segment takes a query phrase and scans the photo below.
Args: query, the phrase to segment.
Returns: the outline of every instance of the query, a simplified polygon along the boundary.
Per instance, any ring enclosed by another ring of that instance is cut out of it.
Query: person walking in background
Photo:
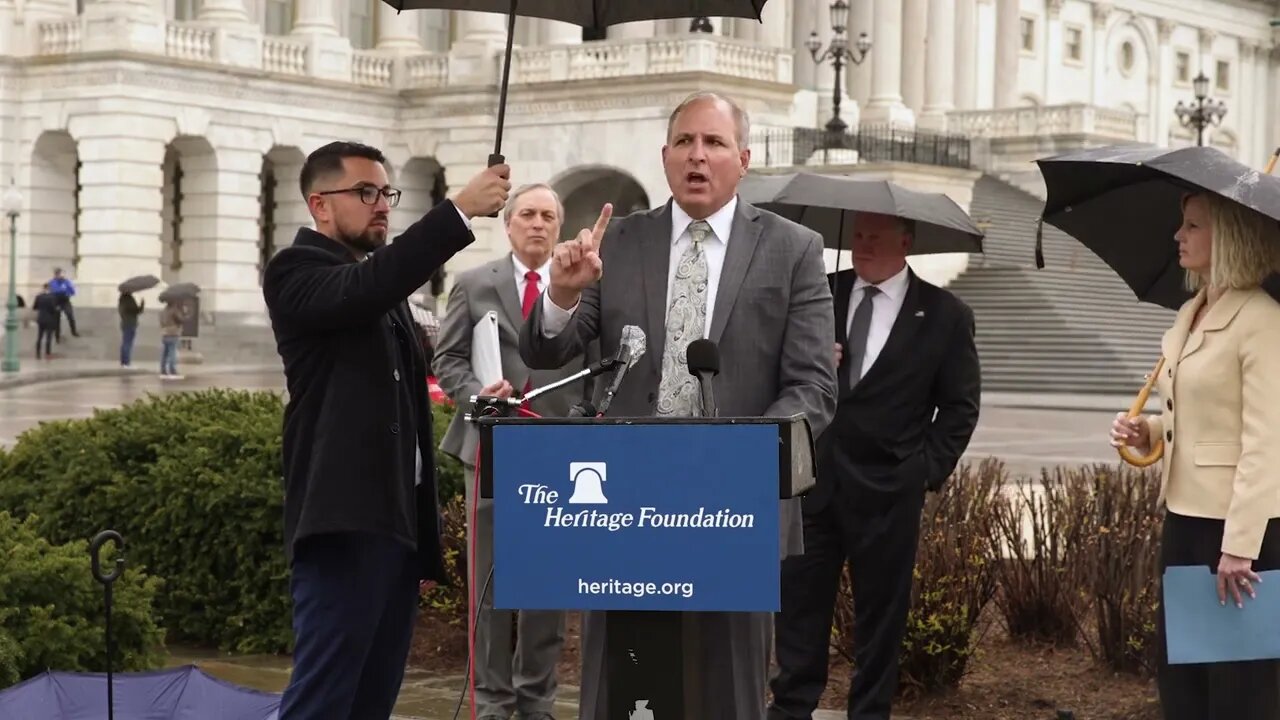
[[[160,316],[160,324],[162,332],[162,353],[160,363],[160,375],[162,379],[178,380],[183,378],[177,373],[177,364],[178,346],[185,314],[178,301],[168,300]]]
[[[145,301],[137,302],[132,293],[121,293],[118,302],[118,309],[122,338],[120,353],[120,362],[123,367],[131,367],[131,360],[140,316],[145,308]]]
[[[66,315],[71,334],[75,337],[79,336],[76,325],[71,298],[76,293],[74,285],[70,280],[64,276],[61,268],[55,268],[53,278],[47,285],[50,291],[56,297],[60,313]],[[61,342],[60,325],[60,318],[56,330],[57,342]]]
[[[1183,199],[1183,223],[1175,236],[1180,266],[1186,271],[1188,287],[1197,293],[1183,305],[1161,344],[1167,369],[1158,375],[1158,393],[1165,401],[1162,414],[1129,418],[1122,411],[1111,424],[1111,445],[1128,445],[1146,456],[1158,439],[1164,443],[1159,501],[1165,508],[1159,569],[1190,565],[1213,567],[1219,601],[1243,607],[1256,592],[1280,592],[1278,587],[1257,587],[1257,571],[1280,569],[1280,303],[1259,285],[1280,267],[1280,229],[1275,221],[1213,193],[1194,193]],[[1209,718],[1280,719],[1280,660],[1168,665],[1163,603],[1157,613],[1160,643],[1157,685],[1165,720],[1205,720]]]
[[[57,329],[60,321],[60,310],[57,297],[50,290],[50,283],[44,283],[42,292],[36,296],[32,304],[32,312],[36,314],[37,330],[36,359],[52,359],[51,346],[57,333]]]

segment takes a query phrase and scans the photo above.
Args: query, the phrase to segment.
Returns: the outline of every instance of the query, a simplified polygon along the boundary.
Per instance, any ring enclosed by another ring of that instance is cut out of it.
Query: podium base
[[[699,636],[686,613],[649,611],[608,611],[605,615],[605,645],[608,718],[653,717],[665,720],[696,720],[702,702],[700,665],[694,659],[700,656]],[[632,715],[643,709],[651,711],[653,715]]]

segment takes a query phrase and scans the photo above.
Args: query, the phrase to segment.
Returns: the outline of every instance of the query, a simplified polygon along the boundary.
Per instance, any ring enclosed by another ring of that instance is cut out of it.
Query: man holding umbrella
[[[145,275],[131,278],[121,283],[118,287],[120,294],[118,301],[118,313],[120,318],[122,337],[120,353],[120,361],[123,368],[131,365],[132,353],[135,341],[139,318],[145,307],[145,301],[140,302],[134,297],[133,293],[148,289],[160,283],[159,279],[152,275]]]
[[[803,499],[805,554],[784,560],[782,574],[782,609],[776,620],[778,671],[771,685],[774,699],[768,713],[769,720],[810,719],[826,686],[830,630],[841,571],[848,561],[853,585],[855,671],[849,694],[848,718],[859,720],[888,720],[898,677],[898,657],[909,609],[920,518],[926,491],[939,491],[966,448],[979,415],[980,375],[972,311],[951,293],[921,280],[906,262],[921,223],[895,215],[857,212],[850,223],[854,269],[834,275],[836,358],[840,393],[835,418],[817,443],[817,487]]]

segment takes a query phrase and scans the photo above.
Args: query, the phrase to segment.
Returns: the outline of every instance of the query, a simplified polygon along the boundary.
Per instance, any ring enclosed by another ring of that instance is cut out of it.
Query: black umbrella
[[[119,284],[118,289],[120,293],[131,293],[146,290],[156,286],[160,283],[160,279],[152,275],[141,275],[129,279]]]
[[[745,201],[780,215],[816,231],[823,236],[825,246],[840,252],[858,211],[901,217],[915,221],[916,225],[911,251],[912,255],[958,252],[973,253],[982,251],[983,233],[957,204],[944,194],[913,191],[887,181],[858,180],[848,176],[801,173],[780,175],[749,175],[739,184],[739,195]]]
[[[1181,224],[1181,201],[1186,192],[1208,191],[1272,218],[1280,218],[1280,179],[1236,161],[1213,147],[1192,147],[1175,149],[1125,145],[1090,149],[1037,161],[1047,187],[1047,199],[1041,219],[1076,238],[1104,261],[1128,284],[1140,300],[1172,309],[1180,307],[1190,295],[1183,284],[1185,274],[1179,263],[1174,236]],[[1037,265],[1043,266],[1039,236],[1037,240]]]
[[[698,16],[719,17],[739,17],[760,20],[760,13],[767,0],[383,0],[396,10],[436,9],[499,13],[508,15],[507,37],[499,98],[495,148],[489,159],[489,166],[505,163],[501,150],[515,23],[517,16],[555,20],[590,28],[600,28],[623,23],[648,20],[690,18]]]
[[[172,300],[179,300],[197,296],[201,290],[196,284],[188,282],[173,284],[160,293],[159,298],[162,302],[168,302]]]

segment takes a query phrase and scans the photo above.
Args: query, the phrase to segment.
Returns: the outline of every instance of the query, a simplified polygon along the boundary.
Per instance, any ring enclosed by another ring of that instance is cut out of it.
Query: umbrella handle
[[[91,542],[89,548],[93,576],[99,582],[105,585],[109,585],[119,578],[123,570],[124,562],[123,551],[124,543],[120,534],[113,530],[106,530],[99,533]],[[102,573],[100,555],[102,547],[107,541],[113,541],[121,554],[117,557],[114,570],[106,574]]]
[[[1162,458],[1164,450],[1163,438],[1155,437],[1150,440],[1150,452],[1144,456],[1139,455],[1131,448],[1127,446],[1121,446],[1118,450],[1120,457],[1126,462],[1135,467],[1144,468],[1154,464]],[[1138,394],[1128,413],[1128,418],[1135,418],[1140,416],[1147,402],[1150,393],[1157,379],[1165,361],[1163,355],[1158,361],[1155,368]]]
[[[501,151],[502,139],[504,130],[510,71],[512,59],[513,42],[518,8],[518,0],[510,0],[510,5],[505,52],[500,88],[494,152],[489,156],[488,167],[506,163]],[[497,217],[499,213],[495,211],[486,217]]]
[[[1280,148],[1277,148],[1270,158],[1265,168],[1264,173],[1269,175],[1271,174],[1276,164],[1278,159],[1280,159]]]

